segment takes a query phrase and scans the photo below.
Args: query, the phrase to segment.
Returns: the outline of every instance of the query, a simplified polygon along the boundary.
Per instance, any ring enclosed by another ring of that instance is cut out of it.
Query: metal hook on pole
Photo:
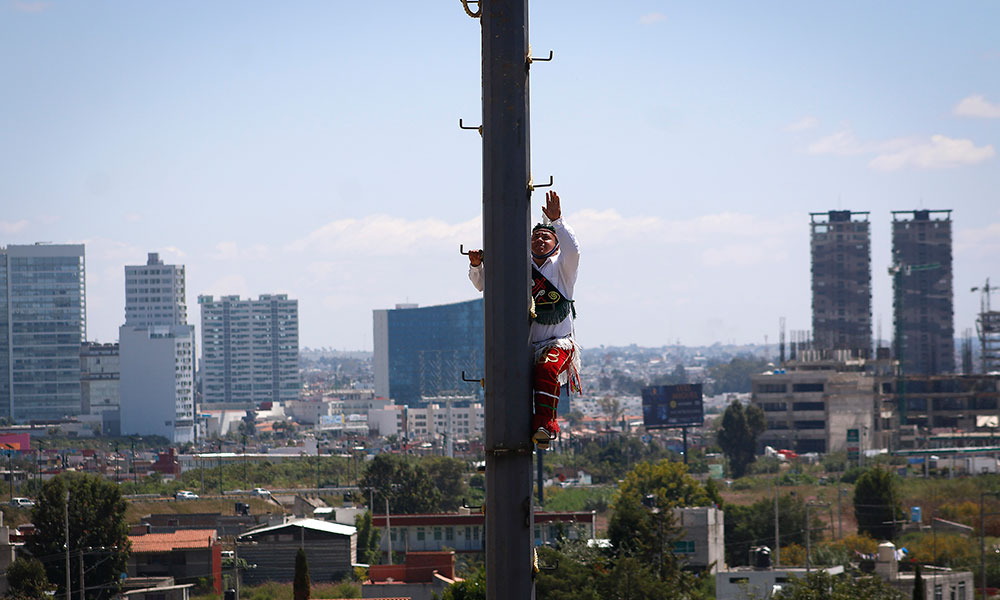
[[[548,187],[552,186],[554,182],[554,178],[550,174],[549,180],[547,184],[535,184],[530,179],[528,185],[529,191],[533,191],[538,188]]]
[[[482,137],[482,126],[464,126],[463,118],[459,118],[459,128],[467,130],[477,130]]]
[[[468,256],[469,255],[471,251],[464,251],[464,245],[462,244],[460,244],[460,254]]]
[[[466,382],[474,382],[479,383],[483,388],[485,384],[485,380],[481,378],[479,379],[471,378],[467,378],[464,369],[461,373],[461,379]]]
[[[547,58],[539,58],[533,57],[529,55],[527,58],[527,62],[529,65],[534,62],[544,62],[553,61],[554,53],[551,49]]]
[[[482,8],[479,0],[460,0],[467,15],[473,18],[480,18],[482,13]],[[475,11],[471,10],[469,6],[471,4],[476,4],[477,8]]]

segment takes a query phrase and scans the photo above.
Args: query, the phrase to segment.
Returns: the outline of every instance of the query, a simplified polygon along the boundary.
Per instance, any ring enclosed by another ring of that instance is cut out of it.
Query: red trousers
[[[533,398],[534,412],[532,422],[532,432],[542,427],[554,434],[559,432],[556,416],[560,390],[559,375],[570,367],[573,350],[553,347],[547,350],[539,359],[534,366],[533,389]]]

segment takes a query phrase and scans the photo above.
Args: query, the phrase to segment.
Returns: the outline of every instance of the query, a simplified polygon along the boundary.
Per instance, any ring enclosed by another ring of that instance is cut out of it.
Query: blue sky
[[[474,298],[457,245],[481,244],[481,143],[476,133],[458,129],[457,121],[480,123],[480,29],[457,2],[84,2],[0,0],[0,245],[49,241],[87,244],[89,338],[113,341],[124,318],[123,268],[156,250],[169,263],[187,265],[189,314],[198,323],[197,295],[287,293],[300,301],[302,345],[371,349],[371,311],[408,301],[428,305]],[[779,316],[793,329],[810,328],[808,212],[835,209],[872,211],[874,313],[886,338],[891,335],[890,210],[954,209],[955,332],[972,327],[980,298],[968,290],[990,277],[1000,284],[1000,35],[1000,2],[783,3],[575,2],[535,0],[529,28],[535,55],[555,51],[555,61],[531,67],[532,168],[536,181],[552,177],[584,250],[576,296],[582,345],[776,341]]]

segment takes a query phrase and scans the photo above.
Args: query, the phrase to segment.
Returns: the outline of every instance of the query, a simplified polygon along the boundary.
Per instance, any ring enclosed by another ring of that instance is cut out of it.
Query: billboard
[[[702,384],[681,384],[646,387],[642,389],[642,403],[644,426],[648,429],[691,427],[702,426],[704,419]]]

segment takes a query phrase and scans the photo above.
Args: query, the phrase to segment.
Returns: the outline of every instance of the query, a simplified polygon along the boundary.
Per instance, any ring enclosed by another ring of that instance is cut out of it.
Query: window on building
[[[447,527],[445,530],[445,540],[450,541],[454,540],[454,528],[452,527]]]
[[[821,401],[817,402],[793,402],[793,410],[798,411],[821,411],[825,410],[825,403]]]
[[[786,404],[783,402],[765,402],[761,404],[762,409],[766,412],[771,412],[786,411]]]
[[[820,382],[821,383],[797,383],[793,384],[793,392],[824,392],[824,384]]]
[[[683,540],[674,542],[673,548],[674,553],[681,554],[691,554],[695,553],[695,541],[691,540]]]
[[[943,588],[942,584],[934,584],[934,600],[943,600]]]
[[[425,531],[424,527],[417,527],[416,530],[416,539],[419,541],[424,541],[425,539]]]
[[[783,383],[763,383],[758,385],[757,392],[761,394],[778,393],[786,393],[786,385]]]
[[[442,539],[442,528],[440,527],[434,527],[433,530],[433,539],[436,541],[441,541]]]

